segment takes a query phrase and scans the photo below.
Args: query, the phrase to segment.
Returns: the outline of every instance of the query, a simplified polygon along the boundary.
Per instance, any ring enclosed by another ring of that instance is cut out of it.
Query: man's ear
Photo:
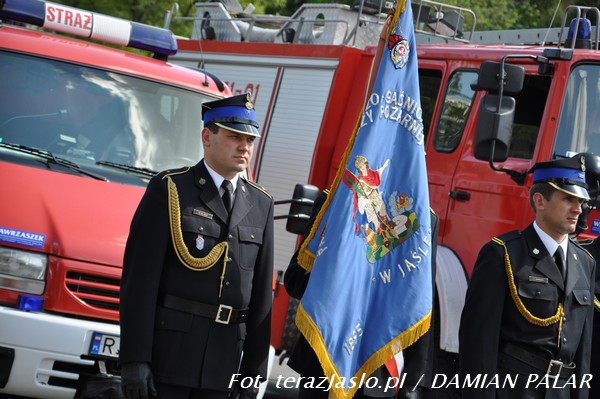
[[[538,192],[537,192],[533,194],[533,202],[535,206],[536,210],[539,209],[543,209],[545,208],[546,200],[542,193]]]
[[[202,143],[205,146],[209,146],[210,144],[210,135],[214,134],[208,129],[209,128],[204,127],[201,133]]]

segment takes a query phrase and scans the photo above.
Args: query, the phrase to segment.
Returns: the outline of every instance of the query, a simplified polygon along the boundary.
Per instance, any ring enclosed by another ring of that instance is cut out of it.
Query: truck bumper
[[[0,371],[0,381],[6,381],[6,385],[0,389],[0,394],[8,394],[49,399],[70,399],[75,396],[77,383],[80,378],[80,370],[95,369],[96,360],[83,358],[88,352],[93,333],[98,332],[119,336],[119,325],[82,320],[41,313],[31,313],[0,306],[0,343],[1,353],[8,353],[0,361],[1,366]],[[10,360],[10,354],[14,350],[14,359]]]

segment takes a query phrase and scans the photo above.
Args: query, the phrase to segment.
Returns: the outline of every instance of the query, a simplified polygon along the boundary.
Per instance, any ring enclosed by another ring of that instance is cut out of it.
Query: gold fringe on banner
[[[298,264],[306,270],[311,272],[316,256],[316,255],[308,250],[308,245],[313,239],[334,194],[337,190],[355,142],[364,111],[364,105],[359,115],[348,144],[346,148],[332,184],[331,191],[318,214],[315,220],[308,237],[305,239],[298,252]],[[385,42],[387,42],[392,31],[396,24],[401,13],[404,11],[406,2],[405,0],[399,0],[393,14],[386,37]],[[376,54],[374,61],[380,58]]]
[[[355,384],[349,384],[349,381],[345,381],[347,385],[356,385],[347,391],[341,387],[343,381],[340,377],[340,374],[332,360],[324,341],[323,337],[316,324],[304,309],[302,303],[300,303],[296,315],[296,323],[299,329],[315,352],[332,388],[332,391],[337,399],[351,399],[359,388],[358,383],[367,378],[377,369],[381,367],[398,353],[413,344],[430,329],[432,314],[431,310],[420,320],[411,327],[400,334],[370,357],[356,373],[352,378]],[[364,374],[365,379],[361,379]]]

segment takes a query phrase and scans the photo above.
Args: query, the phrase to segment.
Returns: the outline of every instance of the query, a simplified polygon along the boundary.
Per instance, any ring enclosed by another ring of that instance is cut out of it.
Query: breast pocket
[[[192,215],[184,215],[182,217],[182,225],[181,227],[184,241],[192,256],[197,257],[205,256],[215,245],[221,241],[220,238],[222,232],[222,228],[216,221]]]
[[[238,230],[240,249],[240,255],[239,264],[242,269],[250,270],[254,268],[255,263],[258,253],[263,242],[263,229],[256,226],[243,226],[238,226]]]
[[[527,282],[521,282],[518,286],[518,293],[525,307],[536,317],[545,318],[554,315],[556,311],[556,306],[558,306],[558,288],[553,284],[547,284]]]
[[[574,289],[573,291],[573,295],[575,299],[575,302],[582,306],[590,306],[592,302],[592,298],[591,294],[589,290],[581,289]]]

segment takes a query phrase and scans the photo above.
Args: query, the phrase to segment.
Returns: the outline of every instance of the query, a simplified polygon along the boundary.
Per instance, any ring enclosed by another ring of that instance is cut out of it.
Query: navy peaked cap
[[[576,197],[588,200],[590,199],[585,178],[585,159],[583,155],[577,155],[570,158],[559,159],[551,161],[537,163],[531,168],[530,173],[533,173],[533,183],[547,183],[556,189],[567,193]]]
[[[204,126],[215,125],[239,133],[257,137],[260,137],[259,128],[250,92],[245,94],[234,96],[204,103],[202,105],[202,114]]]

